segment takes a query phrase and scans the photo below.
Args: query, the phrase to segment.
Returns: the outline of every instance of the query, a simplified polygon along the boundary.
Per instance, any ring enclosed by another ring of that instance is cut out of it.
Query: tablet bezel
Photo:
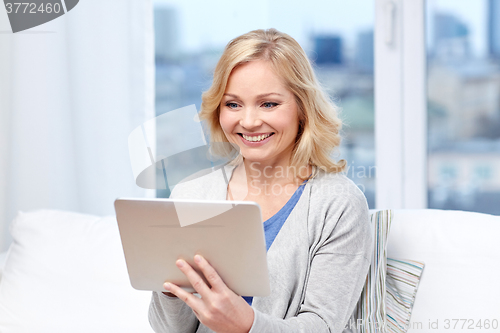
[[[166,281],[174,283],[189,292],[195,292],[185,275],[176,267],[175,262],[179,257],[186,260],[199,274],[206,281],[193,259],[195,254],[202,254],[216,270],[229,288],[239,295],[246,296],[269,296],[270,288],[266,254],[265,237],[260,206],[256,202],[248,201],[165,199],[119,198],[115,200],[115,210],[128,272],[132,287],[139,290],[165,291],[162,284]],[[190,211],[195,218],[208,215],[209,218],[199,222],[181,226],[178,216],[190,215]]]

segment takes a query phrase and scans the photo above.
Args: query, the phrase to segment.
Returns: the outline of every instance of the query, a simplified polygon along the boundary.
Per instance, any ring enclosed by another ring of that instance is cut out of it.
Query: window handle
[[[385,18],[386,26],[385,24],[386,29],[385,34],[385,43],[389,46],[393,45],[394,43],[395,18],[396,8],[396,4],[392,1],[390,0],[385,3],[384,9],[385,11]]]

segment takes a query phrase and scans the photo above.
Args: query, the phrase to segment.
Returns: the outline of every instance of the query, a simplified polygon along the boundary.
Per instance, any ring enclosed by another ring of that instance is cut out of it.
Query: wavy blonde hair
[[[276,74],[283,79],[284,84],[294,94],[299,113],[299,129],[291,157],[290,164],[295,169],[309,164],[316,167],[313,177],[317,174],[318,168],[328,172],[336,173],[344,170],[346,163],[344,159],[336,163],[329,155],[340,145],[341,139],[339,134],[342,124],[337,114],[337,107],[323,90],[303,49],[292,37],[275,29],[249,31],[230,41],[227,45],[215,69],[212,86],[203,94],[200,115],[200,119],[207,121],[212,142],[228,142],[219,122],[220,106],[230,74],[234,68],[245,63],[256,60],[268,60]],[[231,164],[239,164],[242,160],[241,153]],[[228,155],[228,151],[218,153],[222,155]]]

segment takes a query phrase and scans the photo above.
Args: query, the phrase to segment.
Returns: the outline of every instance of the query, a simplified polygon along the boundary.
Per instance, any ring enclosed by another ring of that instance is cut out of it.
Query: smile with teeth
[[[248,136],[244,134],[241,134],[241,135],[245,140],[253,142],[258,142],[263,140],[267,138],[273,134],[274,133],[267,133],[269,134],[265,134],[256,136]]]

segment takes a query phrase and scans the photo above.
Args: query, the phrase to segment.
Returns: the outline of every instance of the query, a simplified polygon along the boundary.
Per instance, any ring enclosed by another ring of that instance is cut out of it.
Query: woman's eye
[[[278,103],[270,102],[266,102],[261,105],[265,108],[270,108],[274,107],[278,105]]]
[[[233,109],[233,108],[237,108],[238,106],[238,104],[237,103],[229,102],[225,104],[227,105],[226,106]]]

